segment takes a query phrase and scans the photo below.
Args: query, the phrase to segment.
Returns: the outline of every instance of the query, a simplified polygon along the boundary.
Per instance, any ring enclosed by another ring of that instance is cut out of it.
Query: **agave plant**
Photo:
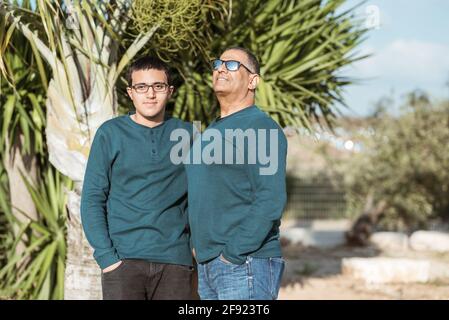
[[[44,142],[45,115],[44,111],[45,91],[47,71],[43,67],[39,73],[39,60],[35,58],[31,47],[25,37],[16,30],[14,24],[8,21],[5,11],[0,11],[0,67],[1,71],[0,76],[0,103],[2,107],[0,111],[0,155],[1,167],[4,172],[0,197],[7,200],[11,207],[11,213],[21,222],[25,223],[28,219],[19,212],[24,211],[32,218],[37,220],[37,210],[25,183],[22,178],[20,172],[26,170],[28,179],[37,182],[39,166],[46,163],[46,150]],[[18,254],[22,253],[28,242],[26,233],[20,240],[19,244],[15,247]],[[8,228],[12,228],[13,234],[18,239],[20,229],[17,224],[7,223]],[[25,10],[30,10],[30,1],[23,1],[20,6]],[[4,261],[0,263],[0,268],[4,265]],[[4,244],[13,245],[11,241]]]
[[[8,202],[7,194],[7,174],[0,162],[0,266],[3,266],[6,262],[6,252],[8,248],[11,239],[8,235],[9,231],[12,229],[8,220],[8,215],[4,212],[9,212],[10,206]]]
[[[34,185],[24,175],[23,178],[32,197],[38,211],[37,219],[29,218],[24,221],[17,218],[11,211],[5,200],[0,198],[0,204],[10,225],[17,225],[20,231],[18,237],[11,232],[4,235],[4,242],[10,242],[5,253],[7,263],[0,270],[0,295],[18,299],[62,299],[64,292],[64,279],[66,252],[65,236],[66,228],[66,189],[72,188],[72,182],[68,178],[63,176],[50,166],[45,169],[40,185]],[[22,234],[27,234],[27,243],[26,250],[18,252],[15,248],[19,245]],[[21,213],[26,216],[25,212]]]
[[[47,84],[48,71],[26,38],[16,29],[4,7],[0,7],[0,93],[0,103],[2,107],[0,112],[0,146],[1,150],[0,165],[1,170],[0,193],[0,272],[3,276],[0,296],[7,298],[42,298],[46,297],[61,298],[60,292],[63,284],[57,274],[58,268],[51,267],[48,271],[44,288],[57,288],[47,295],[37,285],[41,272],[33,272],[26,280],[32,285],[22,286],[16,290],[15,281],[28,273],[29,269],[39,263],[36,259],[50,260],[59,256],[54,254],[40,245],[37,249],[42,249],[47,257],[28,250],[35,242],[36,235],[31,226],[46,225],[46,218],[37,211],[42,204],[36,204],[29,189],[29,184],[56,183],[52,189],[60,190],[66,181],[58,178],[53,180],[46,179],[39,172],[49,166],[44,134],[45,124],[45,96]],[[30,1],[14,2],[21,10],[32,13]],[[23,22],[30,23],[32,16],[24,16]],[[42,201],[50,201],[44,197]],[[24,180],[22,173],[27,176]],[[64,209],[61,214],[66,214]]]
[[[47,87],[48,70],[43,66],[42,59],[36,53],[23,35],[15,30],[16,23],[9,21],[10,14],[0,5],[0,101],[2,106],[1,117],[0,147],[5,152],[8,146],[14,145],[18,130],[23,136],[23,153],[31,154],[32,150],[41,156],[45,155],[43,130],[45,125],[45,114],[43,108],[44,93]],[[30,1],[22,1],[20,8],[27,11],[31,10]],[[31,17],[25,17],[24,22],[28,23]]]

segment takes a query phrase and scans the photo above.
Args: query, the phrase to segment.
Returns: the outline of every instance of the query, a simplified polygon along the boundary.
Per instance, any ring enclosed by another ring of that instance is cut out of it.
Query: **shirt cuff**
[[[112,252],[103,255],[96,258],[96,261],[102,270],[120,261],[121,261],[116,252]]]
[[[223,249],[222,255],[223,257],[230,262],[237,265],[240,265],[246,262],[246,257],[242,257],[231,253],[232,252],[229,252],[227,247]]]

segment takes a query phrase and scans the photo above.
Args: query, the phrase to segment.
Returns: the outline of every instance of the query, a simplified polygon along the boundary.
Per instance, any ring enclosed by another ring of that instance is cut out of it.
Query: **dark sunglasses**
[[[242,66],[249,72],[253,74],[255,74],[255,72],[253,72],[246,66],[240,62],[235,60],[229,60],[227,61],[219,59],[215,59],[211,61],[211,65],[213,70],[218,70],[223,63],[228,71],[236,71]]]

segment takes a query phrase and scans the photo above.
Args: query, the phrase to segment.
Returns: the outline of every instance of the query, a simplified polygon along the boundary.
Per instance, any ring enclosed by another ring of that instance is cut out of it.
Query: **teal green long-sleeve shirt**
[[[170,160],[170,151],[175,142],[170,142],[170,135],[173,130],[180,128],[188,130],[192,127],[180,120],[173,118],[168,119],[158,126],[151,128],[135,123],[128,114],[105,122],[97,131],[90,152],[83,185],[81,203],[81,215],[83,228],[88,241],[94,249],[94,257],[102,269],[124,258],[142,259],[154,262],[188,265],[192,265],[186,208],[187,204],[187,183],[184,165],[174,165]]]
[[[279,238],[280,219],[286,203],[286,165],[287,141],[281,128],[268,116],[256,106],[251,106],[213,122],[194,142],[189,154],[189,162],[186,166],[188,185],[189,217],[192,245],[196,252],[196,260],[200,263],[206,262],[221,254],[232,263],[241,264],[250,256],[264,258],[282,256]],[[234,137],[246,135],[249,137],[244,144],[238,143]],[[232,156],[228,151],[233,149]],[[239,164],[237,155],[241,157]]]

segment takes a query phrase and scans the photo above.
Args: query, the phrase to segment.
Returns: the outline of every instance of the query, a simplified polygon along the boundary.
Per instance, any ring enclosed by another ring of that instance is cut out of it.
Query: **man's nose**
[[[223,73],[221,72],[226,72],[228,71],[225,65],[225,63],[222,63],[217,70],[218,72]]]
[[[154,98],[156,95],[155,91],[153,87],[149,87],[147,93],[147,97]]]

